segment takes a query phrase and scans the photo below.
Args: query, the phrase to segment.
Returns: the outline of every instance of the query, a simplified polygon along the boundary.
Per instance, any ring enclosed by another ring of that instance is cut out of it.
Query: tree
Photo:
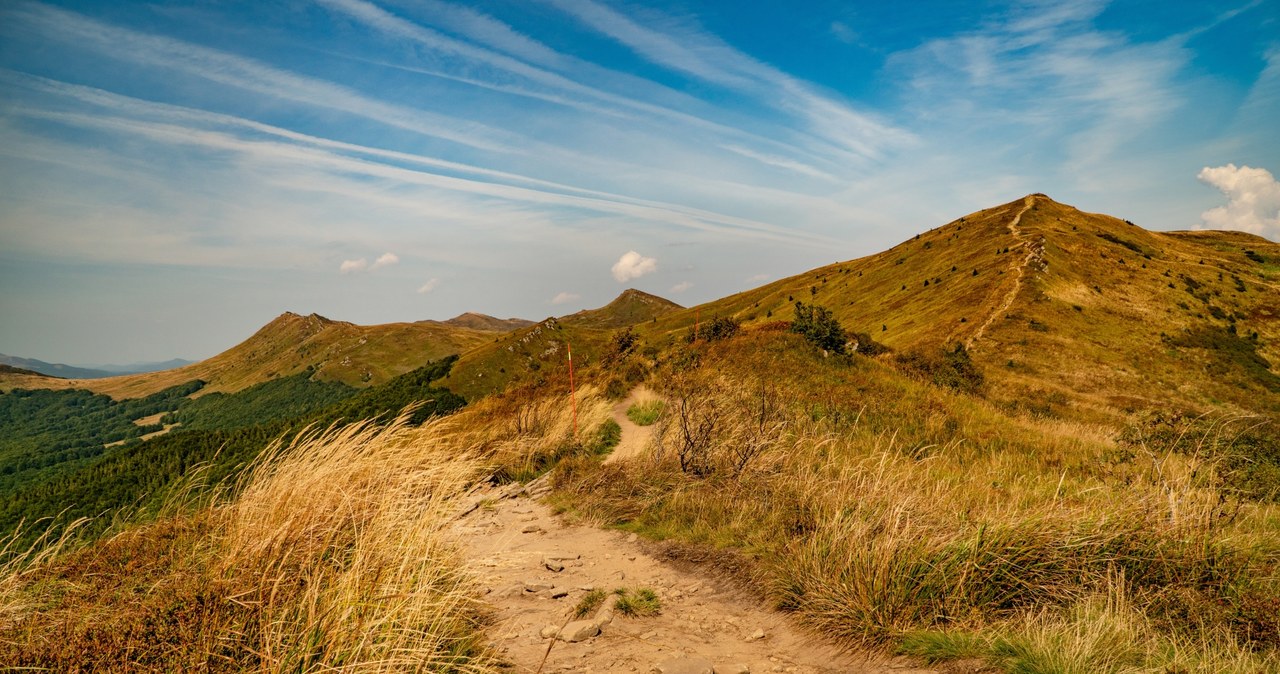
[[[795,318],[792,324],[791,331],[802,335],[808,341],[824,351],[839,354],[845,354],[848,336],[843,328],[828,309],[815,305],[806,305],[798,300],[795,304]]]

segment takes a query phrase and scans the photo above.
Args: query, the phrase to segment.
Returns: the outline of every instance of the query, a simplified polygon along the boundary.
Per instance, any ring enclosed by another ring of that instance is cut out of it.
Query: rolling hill
[[[683,311],[672,312],[637,328],[649,341],[671,342],[690,331],[697,314],[705,321],[717,316],[732,317],[749,325],[792,319],[795,301],[825,306],[849,329],[864,332],[897,351],[936,351],[962,343],[989,378],[992,398],[1007,405],[1103,417],[1170,405],[1194,412],[1220,407],[1243,412],[1280,412],[1280,245],[1242,232],[1154,232],[1112,216],[1087,213],[1038,193],[962,217],[875,255],[833,264]]]
[[[448,377],[441,381],[442,385],[470,400],[501,390],[514,382],[537,377],[544,367],[556,370],[564,370],[566,345],[572,345],[576,363],[583,367],[594,362],[617,330],[654,321],[682,309],[679,305],[657,296],[629,288],[607,305],[597,309],[581,311],[561,318],[548,318],[536,324],[513,332],[494,342],[485,344],[462,355]]]
[[[383,382],[434,360],[461,353],[492,339],[519,319],[502,320],[470,313],[448,321],[428,321],[362,326],[313,314],[306,316],[287,312],[268,323],[247,340],[214,357],[179,368],[157,372],[97,379],[53,379],[49,380],[0,376],[3,387],[82,388],[120,398],[137,398],[198,378],[208,383],[198,395],[214,392],[235,392],[255,384],[315,368],[315,379],[364,386]]]

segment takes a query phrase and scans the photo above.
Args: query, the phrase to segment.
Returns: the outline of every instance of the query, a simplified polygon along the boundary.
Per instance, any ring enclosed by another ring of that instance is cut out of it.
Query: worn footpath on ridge
[[[567,523],[538,500],[547,490],[544,479],[528,485],[476,486],[454,525],[472,571],[483,583],[497,619],[488,632],[498,653],[520,672],[536,672],[546,656],[543,672],[648,672],[705,674],[734,672],[861,673],[923,674],[932,670],[916,669],[902,661],[871,661],[865,657],[841,653],[835,646],[793,628],[785,616],[767,609],[728,579],[683,564],[678,567],[653,555],[653,546],[630,534]],[[602,607],[582,619],[571,617],[576,604],[593,588],[611,592],[617,588],[651,588],[661,600],[660,615],[630,618],[612,610],[613,594]],[[625,408],[636,399],[653,395],[640,389],[614,409],[623,432],[616,460],[626,460],[641,453],[650,431],[625,419]]]

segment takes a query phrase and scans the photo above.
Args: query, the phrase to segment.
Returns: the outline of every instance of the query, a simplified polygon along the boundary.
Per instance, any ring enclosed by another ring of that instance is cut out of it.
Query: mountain
[[[212,358],[171,370],[98,379],[69,379],[44,382],[49,388],[82,388],[120,398],[133,398],[147,395],[184,382],[199,379],[209,384],[199,394],[238,391],[254,384],[313,369],[317,380],[339,382],[354,386],[376,384],[419,367],[430,361],[460,353],[493,339],[494,332],[454,326],[435,321],[364,326],[329,319],[313,313],[307,316],[286,312],[270,322],[245,341]],[[5,387],[16,386],[5,378]]]
[[[679,305],[660,297],[629,288],[604,307],[582,311],[561,318],[550,317],[538,323],[509,333],[500,339],[463,354],[448,376],[440,381],[442,385],[470,400],[501,390],[515,382],[534,379],[553,371],[563,370],[568,348],[572,347],[577,365],[581,367],[595,363],[617,330],[649,322],[682,309]]]
[[[592,310],[584,310],[562,318],[563,322],[586,328],[604,330],[620,328],[636,325],[684,309],[680,305],[655,295],[632,289],[627,289],[606,306]]]
[[[63,378],[99,378],[113,376],[112,372],[100,369],[78,367],[64,364],[50,363],[44,361],[0,354],[0,364],[6,365],[32,372],[49,376]]]
[[[142,362],[123,365],[109,364],[85,366],[90,368],[107,372],[109,376],[124,374],[134,374],[179,368],[197,362],[186,359],[177,358],[169,360],[156,362]]]
[[[792,319],[796,301],[826,306],[846,328],[865,333],[899,352],[934,352],[963,344],[991,382],[991,398],[1002,404],[1110,417],[1145,409],[1175,406],[1194,412],[1222,406],[1241,412],[1280,412],[1280,245],[1242,232],[1156,232],[1109,215],[1087,213],[1039,194],[1034,194],[927,230],[889,250],[863,258],[829,265],[687,310],[670,313],[637,328],[651,341],[689,332],[695,320],[728,315],[749,325]]]
[[[47,378],[50,376],[38,372],[17,367],[4,363],[0,363],[0,374],[15,376],[39,378]]]
[[[0,363],[50,376],[69,379],[93,379],[110,377],[126,374],[133,374],[178,368],[194,362],[182,359],[173,359],[161,362],[137,363],[126,365],[84,365],[78,366],[45,362],[40,360],[17,357],[0,354]]]
[[[478,313],[468,312],[442,322],[443,325],[495,332],[507,332],[532,325],[533,321],[517,318],[501,319]]]

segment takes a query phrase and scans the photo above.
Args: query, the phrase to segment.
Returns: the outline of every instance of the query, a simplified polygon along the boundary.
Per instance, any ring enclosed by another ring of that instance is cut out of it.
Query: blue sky
[[[1034,192],[1156,229],[1230,226],[1280,240],[1280,0],[1228,2],[608,2],[601,0],[362,0],[106,3],[7,1],[0,8],[0,352],[63,362],[120,362],[214,355],[285,310],[365,323],[445,318],[469,310],[535,319],[601,305],[631,286],[689,305],[832,262],[870,254],[959,216]]]

